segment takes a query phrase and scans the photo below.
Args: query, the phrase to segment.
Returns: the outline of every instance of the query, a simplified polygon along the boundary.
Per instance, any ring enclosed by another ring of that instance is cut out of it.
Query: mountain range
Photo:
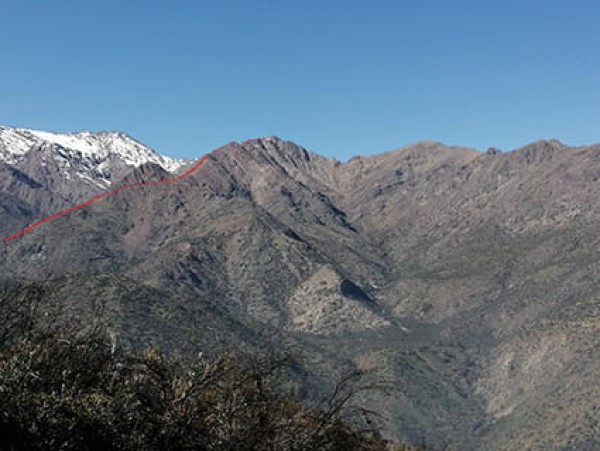
[[[218,347],[277,348],[298,357],[306,397],[319,396],[342,369],[373,370],[390,385],[388,392],[363,394],[360,403],[381,413],[386,436],[420,443],[434,449],[600,449],[600,334],[599,247],[600,145],[569,147],[555,140],[542,140],[506,153],[493,149],[484,152],[425,141],[377,155],[355,157],[346,162],[320,156],[294,143],[272,136],[224,146],[191,175],[174,183],[140,186],[47,222],[16,239],[0,243],[1,279],[25,285],[42,279],[53,291],[47,307],[86,317],[102,314],[120,341],[134,347],[156,344],[166,349],[209,352]],[[116,187],[183,174],[197,161],[164,157],[125,134],[113,132],[58,134],[0,126],[0,236],[9,236],[38,220]]]

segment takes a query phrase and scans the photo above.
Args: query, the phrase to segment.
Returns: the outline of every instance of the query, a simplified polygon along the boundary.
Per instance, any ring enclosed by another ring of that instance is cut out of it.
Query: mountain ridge
[[[161,165],[171,172],[178,169],[189,161],[182,159],[175,159],[161,155],[125,133],[108,131],[94,132],[87,131],[65,134],[54,133],[28,129],[9,127],[0,127],[0,158],[8,163],[18,165],[25,159],[28,153],[34,152],[43,163],[49,158],[66,160],[67,165],[74,167],[75,173],[82,177],[91,178],[94,183],[102,185],[107,185],[112,173],[122,171],[123,166],[135,167],[145,162],[153,162]]]
[[[58,219],[10,243],[0,244],[0,272],[5,278],[29,280],[89,279],[84,297],[76,282],[64,288],[61,297],[67,306],[78,305],[85,311],[98,295],[115,307],[110,322],[121,340],[134,342],[147,317],[154,326],[144,339],[168,349],[178,348],[182,336],[166,318],[178,318],[186,328],[201,334],[217,319],[231,345],[254,346],[267,342],[301,357],[313,389],[331,379],[339,368],[363,369],[380,368],[383,377],[393,382],[389,394],[364,396],[361,406],[382,412],[386,435],[441,449],[450,444],[462,449],[593,448],[600,438],[588,424],[600,423],[593,381],[600,379],[600,285],[596,276],[600,263],[600,240],[596,231],[600,216],[600,146],[572,147],[539,140],[516,151],[487,153],[431,142],[342,163],[317,155],[291,142],[274,137],[227,144],[218,152],[207,157],[201,169],[177,183],[162,183],[160,189],[128,190]],[[43,186],[36,188],[15,178],[8,165],[0,166],[0,230],[20,221],[19,211],[28,209],[26,217],[64,201],[26,167],[23,173]],[[161,168],[149,165],[129,170],[122,180],[139,183],[146,174],[165,174]],[[149,286],[153,302],[117,307],[134,293],[144,297]],[[180,320],[197,313],[198,326]],[[148,308],[151,315],[131,314]],[[105,285],[117,276],[114,287]]]

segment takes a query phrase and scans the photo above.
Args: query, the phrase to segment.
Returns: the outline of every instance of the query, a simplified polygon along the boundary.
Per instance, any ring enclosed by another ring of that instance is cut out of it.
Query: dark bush
[[[176,358],[169,358],[154,348],[139,354],[118,349],[101,327],[71,330],[41,326],[35,315],[36,292],[30,292],[27,297],[0,297],[0,337],[3,341],[0,345],[0,449],[15,450],[43,449],[62,450],[323,450],[382,450],[389,446],[373,428],[360,428],[347,420],[345,409],[349,400],[360,388],[360,373],[354,373],[342,379],[329,399],[321,406],[309,406],[295,397],[287,395],[284,374],[291,361],[286,357],[273,354],[255,356],[226,353],[207,361],[200,359],[190,364]]]

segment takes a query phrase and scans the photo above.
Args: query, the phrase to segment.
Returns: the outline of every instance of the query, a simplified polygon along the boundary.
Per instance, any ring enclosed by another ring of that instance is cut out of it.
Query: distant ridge
[[[125,185],[119,188],[114,189],[98,195],[87,201],[61,211],[40,220],[32,224],[24,229],[2,239],[5,241],[9,241],[18,237],[51,220],[88,206],[101,199],[110,195],[114,195],[131,188],[173,182],[181,180],[189,176],[200,168],[209,156],[216,153],[230,145],[238,143],[230,142],[218,148],[203,156],[193,167],[182,174],[170,178],[166,178],[157,180],[145,181],[133,184]],[[261,138],[245,140],[242,144],[244,144]]]

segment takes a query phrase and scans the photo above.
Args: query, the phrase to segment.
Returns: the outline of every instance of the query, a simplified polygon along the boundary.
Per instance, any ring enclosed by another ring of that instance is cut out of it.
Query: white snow
[[[4,160],[11,162],[14,160],[14,156],[21,155],[28,151],[35,143],[36,139],[33,135],[29,134],[22,130],[8,127],[0,127],[0,154]]]
[[[123,133],[115,132],[83,132],[63,134],[11,127],[0,127],[0,159],[10,164],[17,164],[32,147],[36,145],[48,146],[50,153],[61,167],[65,163],[75,171],[83,178],[91,181],[96,184],[103,185],[110,183],[106,178],[97,177],[98,173],[110,176],[111,168],[124,165],[134,167],[149,162],[161,165],[166,171],[173,172],[190,162],[188,160],[176,159],[161,155],[150,148]],[[52,145],[58,146],[52,149]]]
[[[85,156],[93,156],[98,154],[98,146],[94,143],[92,139],[86,139],[86,137],[79,137],[69,134],[58,134],[40,131],[30,130],[31,134],[39,139],[39,140],[57,144],[63,147],[81,152]]]
[[[99,186],[104,188],[110,184],[110,181],[106,179],[94,179],[90,177],[84,173],[78,173],[77,175],[82,179],[94,185]]]

